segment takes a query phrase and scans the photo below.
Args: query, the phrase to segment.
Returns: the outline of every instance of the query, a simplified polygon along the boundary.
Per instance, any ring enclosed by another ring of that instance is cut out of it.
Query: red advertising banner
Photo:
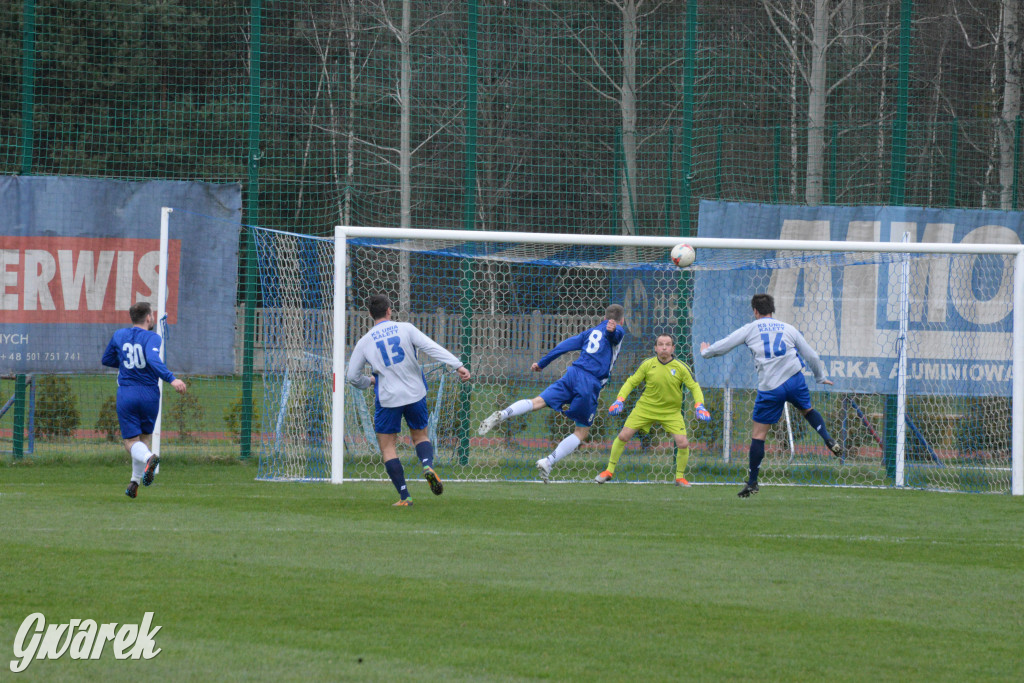
[[[19,323],[81,323],[124,324],[130,307],[140,301],[149,301],[156,311],[159,270],[159,239],[107,238],[43,236],[36,237],[0,236],[0,324]],[[168,245],[167,310],[168,324],[176,324],[181,241],[171,239]]]

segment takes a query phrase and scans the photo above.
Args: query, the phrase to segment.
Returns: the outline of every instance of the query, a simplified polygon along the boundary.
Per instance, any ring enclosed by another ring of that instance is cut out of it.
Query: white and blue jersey
[[[130,327],[116,330],[103,355],[101,362],[105,366],[118,368],[118,384],[116,404],[122,438],[127,439],[144,434],[152,434],[160,406],[160,396],[158,381],[173,382],[175,378],[160,357],[161,337],[154,332],[137,327]]]
[[[770,317],[762,317],[740,328],[700,352],[704,359],[723,355],[741,344],[745,344],[751,352],[758,375],[758,391],[752,418],[756,422],[763,424],[775,424],[781,416],[784,405],[787,401],[804,410],[811,408],[810,395],[802,371],[806,363],[819,383],[826,379],[824,366],[818,355],[794,326]]]
[[[346,373],[348,383],[361,389],[369,388],[370,378],[362,373],[364,365],[369,364],[375,378],[375,432],[381,434],[394,434],[400,432],[400,420],[404,416],[410,429],[424,429],[428,424],[428,415],[425,398],[427,393],[426,381],[416,355],[421,351],[456,370],[463,365],[461,361],[410,323],[381,320],[355,344]]]
[[[562,377],[542,392],[540,396],[550,408],[564,414],[580,425],[589,427],[594,422],[600,393],[607,381],[620,349],[626,331],[620,325],[612,332],[607,332],[607,320],[560,343],[539,361],[538,365],[543,368],[565,353],[578,350],[581,354],[567,369]]]

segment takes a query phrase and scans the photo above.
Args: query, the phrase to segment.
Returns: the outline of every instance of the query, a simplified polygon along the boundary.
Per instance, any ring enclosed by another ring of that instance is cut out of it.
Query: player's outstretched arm
[[[651,358],[640,364],[635,372],[625,381],[616,394],[619,400],[624,401],[635,388],[645,381],[650,365]]]
[[[700,353],[703,358],[710,358],[723,355],[741,344],[745,343],[748,329],[748,324],[736,330],[726,337],[711,344],[702,341],[700,348]]]
[[[461,368],[465,369],[460,359],[432,339],[413,325],[410,334],[414,347],[423,351],[430,357],[435,360],[446,364],[457,371]]]
[[[577,335],[561,342],[557,345],[535,364],[539,369],[543,369],[554,360],[560,356],[571,351],[578,351],[582,349],[585,343],[587,330]]]

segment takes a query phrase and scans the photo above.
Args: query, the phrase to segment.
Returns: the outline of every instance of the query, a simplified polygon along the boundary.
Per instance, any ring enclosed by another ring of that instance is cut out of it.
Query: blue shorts
[[[160,406],[160,390],[155,384],[151,386],[134,386],[118,387],[116,398],[116,407],[122,438],[129,439],[145,434],[153,433]]]
[[[769,391],[758,391],[756,398],[752,416],[753,421],[762,424],[775,424],[781,417],[785,403],[788,401],[801,410],[811,409],[810,393],[802,372],[798,372],[778,387]]]
[[[589,427],[593,424],[597,409],[599,396],[603,385],[594,375],[570,365],[562,377],[543,391],[540,395],[549,408],[561,413],[574,420],[577,425]]]
[[[379,434],[398,434],[401,430],[401,421],[404,416],[409,429],[425,429],[430,421],[425,397],[416,402],[402,406],[390,408],[383,407],[375,399],[375,432]]]

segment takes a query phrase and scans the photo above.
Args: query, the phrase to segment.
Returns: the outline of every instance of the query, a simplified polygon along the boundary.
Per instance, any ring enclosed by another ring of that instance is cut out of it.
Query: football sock
[[[676,470],[675,479],[683,478],[687,466],[690,453],[689,447],[684,448],[676,448]]]
[[[131,456],[134,462],[140,462],[144,466],[148,461],[152,454],[152,453],[145,443],[140,441],[133,444],[131,448]]]
[[[404,472],[403,466],[398,458],[394,458],[385,462],[385,468],[392,482],[399,494],[402,500],[409,498]]]
[[[758,478],[760,465],[764,457],[764,440],[752,439],[749,451],[749,473],[748,484],[757,484]]]
[[[416,450],[417,456],[424,468],[432,467],[434,458],[434,449],[432,443],[428,440],[416,444]]]
[[[553,465],[574,451],[581,443],[580,439],[574,434],[570,434],[559,443],[553,453],[548,456],[548,462]]]
[[[613,442],[607,467],[607,471],[613,474],[618,462],[626,447],[626,443],[616,437]]]
[[[532,400],[526,399],[521,399],[502,411],[505,420],[506,419],[527,413],[533,411],[533,404]]]
[[[132,475],[131,480],[137,483],[141,483],[148,461],[152,454],[146,444],[140,441],[133,444],[130,452],[132,461]]]
[[[805,416],[805,418],[812,427],[826,443],[831,440],[831,438],[826,428],[823,418],[813,407]]]

